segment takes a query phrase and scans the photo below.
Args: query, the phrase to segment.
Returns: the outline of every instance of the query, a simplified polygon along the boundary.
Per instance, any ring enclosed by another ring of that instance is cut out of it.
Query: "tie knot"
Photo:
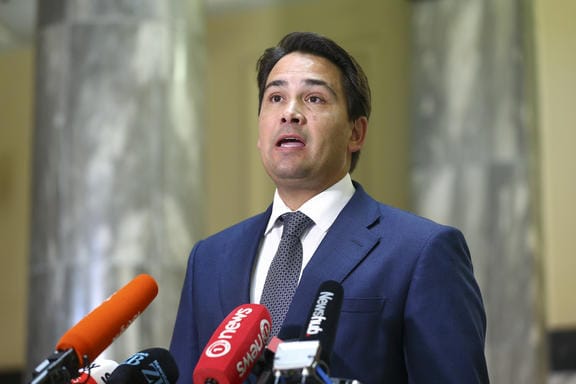
[[[283,232],[283,236],[295,236],[299,238],[301,237],[303,233],[313,222],[309,217],[300,211],[285,213],[282,217],[284,227]]]

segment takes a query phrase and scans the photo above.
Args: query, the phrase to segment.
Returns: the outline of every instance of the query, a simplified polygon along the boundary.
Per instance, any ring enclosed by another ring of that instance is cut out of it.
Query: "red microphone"
[[[121,334],[146,308],[157,295],[158,287],[154,279],[149,275],[141,274],[115,293],[81,320],[63,335],[56,346],[56,351],[34,370],[32,384],[56,382],[51,380],[67,381],[78,376],[78,369],[86,366],[91,362]]]
[[[225,318],[213,334],[201,355],[193,374],[193,384],[240,384],[246,379],[265,347],[271,331],[271,317],[265,306],[258,304],[245,304],[237,307]]]

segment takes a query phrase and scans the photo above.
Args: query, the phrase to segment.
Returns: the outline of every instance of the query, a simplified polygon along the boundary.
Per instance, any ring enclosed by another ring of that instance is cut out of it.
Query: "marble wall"
[[[202,224],[202,209],[199,199],[202,176],[202,103],[204,48],[203,2],[199,0],[93,2],[93,0],[38,2],[38,25],[33,175],[28,342],[28,372],[52,351],[61,335],[105,299],[140,273],[148,273],[158,281],[159,294],[149,307],[102,356],[120,361],[147,346],[168,347],[189,249],[196,240]]]
[[[412,54],[413,63],[412,94],[412,168],[413,205],[418,213],[461,228],[468,239],[477,278],[481,286],[486,307],[488,323],[486,352],[492,383],[541,383],[546,381],[547,365],[542,299],[542,264],[539,247],[537,171],[534,150],[537,138],[534,121],[530,2],[526,0],[439,0],[414,3]]]

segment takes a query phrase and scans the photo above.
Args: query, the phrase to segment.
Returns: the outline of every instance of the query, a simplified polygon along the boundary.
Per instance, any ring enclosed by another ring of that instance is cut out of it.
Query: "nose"
[[[300,112],[300,108],[298,107],[297,103],[293,102],[286,106],[282,113],[281,120],[282,123],[302,124],[306,121],[304,115]]]

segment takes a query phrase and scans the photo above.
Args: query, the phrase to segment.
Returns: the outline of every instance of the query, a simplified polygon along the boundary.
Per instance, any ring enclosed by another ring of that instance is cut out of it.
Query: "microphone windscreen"
[[[341,284],[335,281],[330,280],[322,283],[319,288],[309,314],[308,321],[299,340],[319,340],[321,348],[321,360],[328,365],[336,333],[344,295],[343,288]]]
[[[113,371],[106,384],[147,384],[151,383],[158,384],[173,384],[177,381],[179,374],[176,363],[169,351],[163,348],[150,348],[136,353],[123,362]]]
[[[72,384],[108,384],[108,379],[112,372],[118,367],[118,363],[116,361],[105,359],[97,359],[92,363],[90,364],[89,368],[84,368],[80,370],[80,375],[69,382]]]
[[[74,349],[79,361],[79,365],[83,366],[92,361],[120,335],[151,302],[157,296],[158,286],[154,279],[146,274],[141,274],[116,292],[100,305],[87,315],[63,335],[56,346],[56,350]]]
[[[203,384],[207,382],[222,384],[240,384],[247,378],[264,349],[271,332],[271,317],[265,306],[258,304],[245,304],[237,307],[225,318],[213,334],[203,351],[193,373],[193,383],[198,384]]]

